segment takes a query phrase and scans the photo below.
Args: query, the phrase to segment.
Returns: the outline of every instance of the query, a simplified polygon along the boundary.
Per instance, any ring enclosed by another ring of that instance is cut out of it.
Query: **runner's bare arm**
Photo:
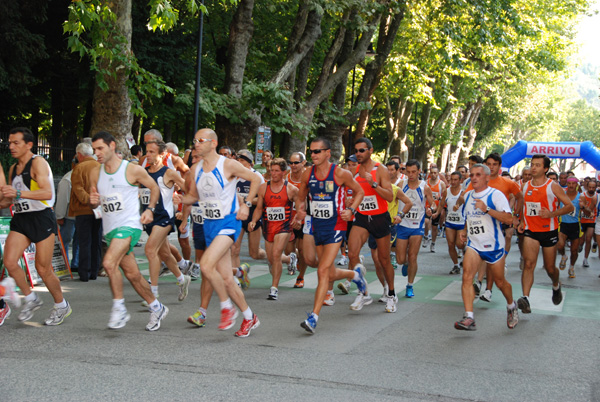
[[[97,208],[100,204],[100,196],[97,190],[97,183],[99,178],[100,168],[100,164],[91,170],[89,179],[90,179],[89,202],[89,204],[92,209]]]
[[[173,187],[173,184],[177,186],[178,186],[179,189],[186,189],[186,183],[184,179],[175,171],[171,169],[167,169],[165,175],[167,179],[165,183],[168,187]]]
[[[48,163],[43,158],[37,157],[33,159],[31,167],[31,178],[37,182],[39,189],[31,191],[26,191],[28,190],[21,191],[20,196],[22,198],[34,200],[50,200],[52,197],[52,186],[49,179],[50,169]],[[3,186],[2,191],[3,195],[11,200],[17,196],[17,189],[11,186]]]
[[[574,211],[575,207],[573,206],[572,202],[565,192],[558,183],[552,182],[552,191],[559,201],[563,203],[563,207],[558,209],[554,211],[550,211],[544,208],[543,208],[539,215],[543,218],[557,217],[558,216],[565,215],[573,211]]]
[[[298,200],[295,205],[296,212],[296,216],[294,224],[297,229],[306,216],[306,200],[308,193],[308,182],[310,178],[311,169],[306,169],[302,174],[301,179],[298,196]]]
[[[353,197],[353,201],[349,208],[356,210],[362,201],[364,196],[364,192],[362,188],[358,182],[353,178],[351,173],[344,169],[336,169],[335,172],[337,181],[342,185],[352,190]],[[342,212],[342,214],[352,214],[350,210],[347,209]],[[346,220],[344,215],[341,216]]]
[[[6,187],[6,181],[3,169],[1,165],[0,166],[0,208],[4,208],[9,206],[11,201],[12,200],[5,200],[9,203],[6,205],[2,205],[5,203],[4,196],[1,190],[5,185]]]
[[[241,178],[250,181],[250,187],[248,195],[246,199],[249,200],[253,200],[256,195],[261,184],[260,178],[253,172],[245,167],[238,161],[230,159],[225,159],[224,165],[224,169],[228,179],[235,177]],[[249,212],[249,208],[244,202],[237,213],[237,219],[242,220],[247,219]]]
[[[260,219],[263,213],[264,203],[264,196],[266,192],[267,183],[262,183],[259,188],[257,196],[256,207],[253,213],[252,220],[248,223],[248,228],[250,232],[254,230],[256,224]]]

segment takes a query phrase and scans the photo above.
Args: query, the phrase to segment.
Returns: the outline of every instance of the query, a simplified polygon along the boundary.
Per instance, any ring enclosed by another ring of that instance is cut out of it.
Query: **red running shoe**
[[[227,309],[222,309],[221,312],[221,321],[219,326],[219,330],[226,330],[230,328],[235,324],[235,320],[238,315],[238,310],[234,307]]]
[[[235,333],[235,336],[240,337],[248,337],[252,329],[253,329],[257,328],[260,324],[260,322],[257,317],[256,314],[253,314],[253,318],[249,320],[245,319],[243,321],[240,330]]]

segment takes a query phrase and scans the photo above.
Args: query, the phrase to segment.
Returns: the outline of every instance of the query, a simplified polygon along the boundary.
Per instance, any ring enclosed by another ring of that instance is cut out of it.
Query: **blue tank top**
[[[346,230],[347,224],[341,218],[340,213],[345,207],[345,193],[342,186],[338,185],[335,179],[335,169],[338,168],[336,164],[331,164],[328,174],[323,180],[317,178],[314,165],[311,169],[309,180],[309,190],[310,208],[314,230]]]
[[[156,222],[173,217],[173,205],[171,200],[170,207],[171,211],[169,212],[165,207],[165,201],[163,195],[166,191],[171,193],[170,197],[172,201],[173,188],[169,188],[164,185],[164,179],[163,179],[165,172],[170,168],[164,166],[156,172],[151,173],[148,166],[145,168],[148,173],[158,185],[160,190],[159,196],[159,200],[155,207],[154,216],[154,222]],[[144,211],[148,206],[150,196],[149,191],[144,185],[140,185],[140,200]],[[148,202],[144,202],[147,198]]]
[[[580,207],[579,202],[581,193],[577,193],[576,197],[572,200],[572,204],[574,205],[575,209],[571,212],[562,216],[561,221],[565,223],[578,223],[579,221],[580,211]],[[560,205],[561,209],[564,205],[561,201]]]

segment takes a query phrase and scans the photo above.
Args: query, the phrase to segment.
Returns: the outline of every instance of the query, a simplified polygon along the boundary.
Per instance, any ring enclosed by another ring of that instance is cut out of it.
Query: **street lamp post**
[[[197,58],[197,66],[196,85],[195,92],[194,115],[194,134],[198,131],[199,109],[200,86],[201,70],[202,45],[203,43],[203,13],[202,9],[204,5],[204,0],[202,0],[201,3],[202,5],[200,9],[199,35],[198,41]]]

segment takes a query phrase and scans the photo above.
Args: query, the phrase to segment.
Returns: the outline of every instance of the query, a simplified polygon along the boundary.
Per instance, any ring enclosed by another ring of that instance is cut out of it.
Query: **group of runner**
[[[312,164],[309,168],[304,153],[294,152],[287,161],[278,157],[267,162],[265,176],[255,170],[252,152],[240,149],[235,160],[229,147],[219,147],[216,132],[206,128],[195,133],[193,149],[182,158],[168,154],[160,133],[153,129],[144,135],[147,153],[138,166],[121,159],[116,152],[116,140],[107,132],[98,132],[92,139],[92,147],[100,165],[91,173],[90,206],[101,209],[103,231],[108,247],[102,262],[110,281],[113,303],[108,328],[122,328],[130,318],[125,306],[121,270],[151,311],[147,331],[157,331],[170,310],[158,300],[158,278],[162,261],[178,281],[180,302],[187,297],[192,267],[166,239],[176,224],[180,238],[192,231],[196,256],[202,275],[200,308],[187,320],[198,327],[206,324],[206,310],[214,290],[219,298],[221,313],[219,329],[226,330],[234,326],[239,311],[244,317],[236,336],[245,337],[261,323],[246,301],[242,289],[248,288],[250,266],[239,262],[242,235],[247,232],[250,257],[267,260],[273,281],[266,299],[277,301],[284,263],[290,275],[297,275],[294,288],[302,288],[307,265],[317,268],[318,281],[312,310],[300,326],[310,333],[315,333],[322,307],[335,304],[334,284],[347,295],[353,282],[359,292],[349,308],[356,311],[373,302],[360,249],[368,242],[378,279],[385,291],[380,299],[386,313],[396,313],[398,300],[394,284],[395,268],[391,253],[394,247],[397,266],[407,279],[404,297],[415,297],[414,281],[418,270],[418,254],[423,245],[434,252],[438,226],[443,225],[453,266],[449,274],[461,273],[459,259],[464,252],[462,294],[465,307],[464,317],[454,325],[457,329],[474,330],[473,300],[478,296],[490,302],[494,283],[507,300],[507,326],[514,329],[518,322],[518,312],[531,313],[529,295],[540,246],[543,250],[544,266],[553,284],[552,302],[559,305],[562,299],[559,271],[555,266],[557,249],[563,257],[559,268],[566,267],[565,244],[570,240],[572,278],[580,242],[578,221],[595,224],[582,229],[600,235],[600,223],[595,223],[599,206],[594,180],[589,182],[580,196],[574,179],[566,178],[567,188],[547,177],[551,159],[536,154],[518,183],[500,175],[501,157],[493,153],[484,160],[477,156],[469,157],[469,167],[463,166],[445,178],[433,165],[424,181],[419,161],[392,157],[385,165],[372,160],[373,146],[368,138],[357,139],[353,153],[342,167],[331,162],[331,143],[322,137],[312,141],[309,148]],[[3,261],[11,278],[2,283],[6,299],[15,301],[13,286],[18,286],[26,297],[18,320],[28,321],[43,302],[30,288],[18,261],[28,244],[36,243],[36,268],[56,302],[45,324],[60,325],[71,313],[71,305],[63,298],[60,283],[50,265],[57,225],[51,208],[54,198],[53,175],[46,161],[31,153],[34,137],[27,128],[15,128],[10,133],[10,151],[17,160],[8,173],[9,183],[0,175],[1,207],[13,206],[14,215]],[[505,278],[505,257],[508,252],[513,229],[517,229],[522,257],[523,296],[514,301],[510,284]],[[141,275],[132,252],[144,229],[149,235],[145,250],[149,262],[150,282]],[[10,313],[9,305],[0,300],[1,323]],[[336,256],[347,247],[347,259],[336,262]],[[482,277],[487,277],[487,290],[480,295]],[[265,240],[265,249],[260,248],[260,232]],[[182,204],[177,215],[173,204]]]

